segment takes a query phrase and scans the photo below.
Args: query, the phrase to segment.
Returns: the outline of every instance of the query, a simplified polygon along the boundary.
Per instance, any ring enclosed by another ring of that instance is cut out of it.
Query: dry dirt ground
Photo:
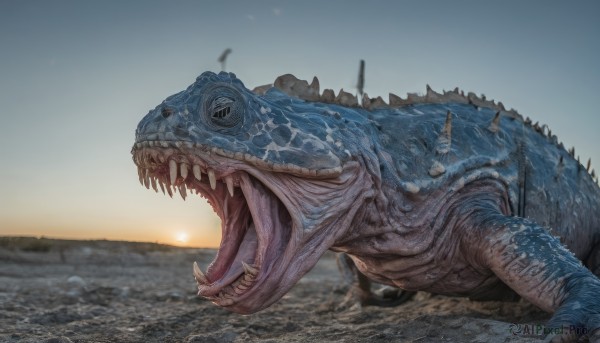
[[[196,260],[205,267],[214,256],[215,250],[174,248],[158,244],[99,241],[69,241],[42,239],[0,238],[0,342],[389,342],[539,342],[539,336],[525,334],[527,326],[518,334],[514,323],[533,325],[545,323],[549,316],[527,303],[477,302],[462,298],[445,297],[419,293],[414,300],[394,308],[360,307],[339,310],[345,294],[333,253],[327,253],[313,270],[302,279],[283,299],[264,311],[251,315],[241,315],[229,312],[197,297],[195,282],[192,276],[192,262]]]

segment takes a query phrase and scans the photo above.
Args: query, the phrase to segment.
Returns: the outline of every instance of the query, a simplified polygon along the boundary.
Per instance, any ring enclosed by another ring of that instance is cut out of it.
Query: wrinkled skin
[[[549,135],[512,112],[489,108],[454,93],[442,97],[430,92],[417,103],[402,103],[392,108],[377,108],[378,101],[364,102],[366,108],[344,107],[327,96],[298,90],[298,82],[280,78],[275,85],[293,96],[271,87],[263,96],[252,93],[232,74],[206,72],[186,90],[169,97],[143,118],[136,131],[136,142],[132,151],[143,184],[185,196],[191,191],[206,197],[222,220],[223,239],[217,256],[205,272],[194,265],[199,294],[230,310],[241,313],[253,313],[267,307],[283,296],[316,262],[327,249],[346,253],[359,271],[373,281],[411,291],[421,290],[442,294],[470,296],[477,299],[508,299],[517,294],[554,315],[548,327],[571,326],[583,329],[566,339],[600,332],[600,251],[600,190],[590,175]]]

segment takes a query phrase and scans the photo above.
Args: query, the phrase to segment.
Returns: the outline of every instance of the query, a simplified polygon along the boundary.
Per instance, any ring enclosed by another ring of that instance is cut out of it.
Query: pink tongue
[[[232,264],[229,269],[225,274],[218,282],[220,284],[224,286],[230,284],[237,278],[244,273],[242,262],[243,261],[250,265],[254,262],[254,260],[258,242],[256,233],[254,223],[251,223],[246,232],[237,254]]]

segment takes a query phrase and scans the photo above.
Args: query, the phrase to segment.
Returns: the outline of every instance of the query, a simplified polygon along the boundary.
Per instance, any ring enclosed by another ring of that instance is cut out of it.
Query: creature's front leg
[[[522,218],[505,216],[495,209],[488,208],[471,213],[462,230],[461,249],[475,267],[491,269],[500,279],[524,298],[543,309],[554,314],[546,327],[546,332],[550,335],[562,332],[552,341],[575,341],[579,336],[587,335],[591,342],[600,342],[600,280],[595,276],[570,252],[553,236],[537,224]]]

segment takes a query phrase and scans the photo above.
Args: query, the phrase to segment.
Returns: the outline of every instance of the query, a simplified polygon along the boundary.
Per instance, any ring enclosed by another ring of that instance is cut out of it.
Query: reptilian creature
[[[391,94],[389,103],[363,95],[361,107],[356,97],[342,90],[337,95],[328,89],[320,93],[316,77],[311,84],[290,75],[281,76],[273,84],[249,90],[233,74],[204,72],[188,89],[167,98],[144,117],[138,125],[132,153],[143,185],[171,193],[178,191],[185,198],[190,191],[205,197],[222,220],[222,240],[217,256],[204,272],[194,263],[194,272],[200,295],[234,312],[252,313],[268,307],[284,295],[313,266],[327,249],[348,254],[361,273],[374,281],[407,290],[489,299],[510,297],[513,292],[554,315],[546,327],[577,329],[570,337],[585,334],[592,338],[600,329],[600,191],[594,174],[574,158],[574,150],[567,152],[548,129],[495,102],[457,90],[437,94],[428,87],[426,95],[409,94],[406,100]]]

